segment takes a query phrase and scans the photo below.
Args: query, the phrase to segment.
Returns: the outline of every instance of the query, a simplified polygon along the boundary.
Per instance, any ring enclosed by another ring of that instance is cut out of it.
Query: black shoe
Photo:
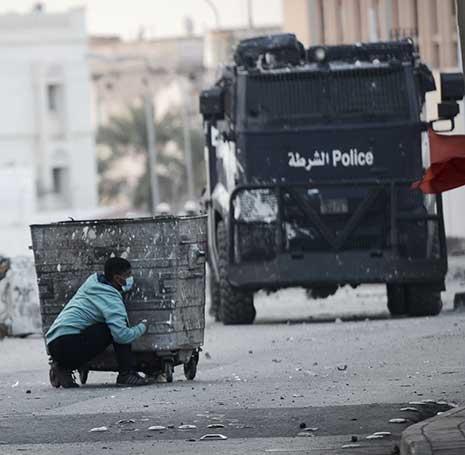
[[[117,377],[116,384],[120,386],[141,386],[148,385],[150,381],[148,381],[136,372],[128,371],[130,372],[120,372]]]
[[[70,388],[77,388],[80,386],[76,382],[72,370],[64,369],[60,367],[54,362],[51,367],[54,377],[55,383],[57,387]]]

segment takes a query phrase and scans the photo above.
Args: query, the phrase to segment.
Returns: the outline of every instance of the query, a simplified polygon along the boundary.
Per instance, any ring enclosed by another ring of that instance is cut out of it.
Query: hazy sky
[[[196,31],[200,32],[207,27],[211,27],[215,22],[213,13],[205,0],[47,0],[42,2],[48,11],[62,11],[75,6],[86,6],[87,12],[88,28],[92,34],[119,34],[125,37],[134,37],[141,26],[145,26],[151,35],[161,36],[182,34],[184,30],[185,18],[189,16],[193,19]],[[247,16],[247,0],[211,0],[217,7],[219,12],[221,25],[225,27],[245,25]],[[264,25],[281,23],[281,0],[253,0],[254,23]],[[0,0],[0,14],[7,12],[24,12],[29,10],[36,2],[32,0]]]

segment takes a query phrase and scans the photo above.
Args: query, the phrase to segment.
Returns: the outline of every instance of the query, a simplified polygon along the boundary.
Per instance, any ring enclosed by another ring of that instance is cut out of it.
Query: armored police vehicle
[[[225,67],[217,84],[201,93],[200,106],[205,124],[208,184],[205,199],[208,214],[210,281],[213,315],[226,324],[253,323],[255,316],[254,293],[262,289],[269,291],[298,286],[306,288],[312,297],[327,297],[344,285],[357,286],[363,283],[386,283],[388,306],[392,315],[437,315],[442,309],[440,293],[444,288],[447,259],[441,196],[426,196],[410,186],[421,177],[428,162],[428,125],[424,120],[425,93],[436,89],[432,73],[420,60],[412,41],[312,47],[306,50],[292,33],[244,40],[236,48],[233,65]],[[442,75],[442,101],[438,107],[439,118],[453,120],[458,112],[457,100],[463,97],[463,75]]]

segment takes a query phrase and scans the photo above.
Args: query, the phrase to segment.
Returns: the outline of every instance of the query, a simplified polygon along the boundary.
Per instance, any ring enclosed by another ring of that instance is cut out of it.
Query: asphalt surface
[[[0,454],[31,453],[35,455],[97,453],[125,454],[182,453],[199,454],[232,453],[393,454],[403,429],[409,425],[447,409],[448,404],[419,403],[426,400],[462,403],[465,383],[463,357],[465,314],[451,312],[453,292],[463,285],[463,277],[457,273],[444,296],[446,304],[444,312],[435,318],[390,319],[387,314],[384,288],[375,286],[342,290],[327,300],[309,301],[302,290],[291,290],[270,296],[263,294],[257,298],[258,320],[254,326],[225,327],[208,320],[205,347],[200,360],[197,378],[191,382],[184,379],[181,367],[176,369],[174,384],[163,383],[141,388],[117,388],[114,384],[116,374],[91,372],[88,384],[76,390],[52,389],[48,383],[48,367],[42,339],[38,337],[23,339],[7,339],[0,343]],[[228,440],[202,442],[201,437],[208,433],[223,434]],[[393,433],[381,439],[367,440],[366,436],[381,431]],[[405,423],[388,423],[392,418],[405,418]],[[147,430],[155,424],[167,428],[160,431]],[[108,429],[102,432],[89,432],[102,425]],[[298,436],[304,426],[313,430]],[[179,429],[179,425],[192,425],[196,428]],[[219,428],[207,428],[212,424],[223,425]],[[347,444],[356,444],[351,448],[341,448]],[[412,406],[417,410],[400,410]]]

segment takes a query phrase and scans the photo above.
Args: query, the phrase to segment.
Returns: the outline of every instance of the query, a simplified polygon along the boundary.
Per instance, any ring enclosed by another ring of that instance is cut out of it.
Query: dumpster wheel
[[[195,379],[199,357],[199,356],[198,352],[194,352],[187,363],[184,364],[184,373],[185,377],[187,380],[191,380]]]
[[[172,383],[173,381],[174,369],[174,365],[172,361],[170,360],[164,362],[164,373],[167,383]]]

